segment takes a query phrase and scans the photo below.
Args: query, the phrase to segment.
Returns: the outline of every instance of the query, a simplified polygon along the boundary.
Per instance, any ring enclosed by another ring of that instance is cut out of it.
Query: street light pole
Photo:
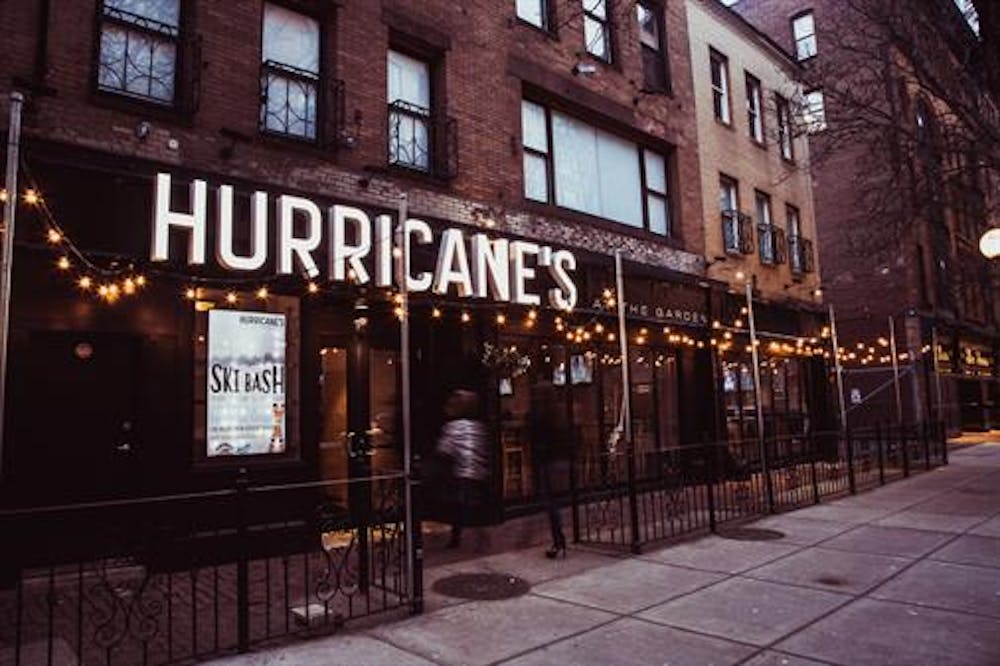
[[[6,178],[5,187],[7,195],[4,204],[3,224],[0,230],[4,236],[0,256],[0,479],[3,473],[3,457],[5,430],[7,367],[9,339],[12,268],[14,243],[16,208],[18,197],[18,177],[21,119],[21,114],[24,98],[20,92],[15,91],[10,94],[9,124],[6,160]]]
[[[410,372],[410,319],[408,285],[408,277],[410,273],[410,256],[406,230],[408,215],[408,195],[400,192],[398,210],[398,224],[396,228],[396,245],[399,255],[396,265],[397,269],[397,281],[401,296],[400,340],[401,408],[402,414],[404,481],[404,502],[406,514],[405,521],[406,527],[407,589],[410,595],[415,595],[414,583],[415,579],[413,507],[411,397]]]
[[[767,504],[768,512],[772,512],[774,504],[774,493],[768,465],[766,446],[765,425],[762,401],[763,395],[760,371],[759,342],[757,338],[753,296],[753,288],[752,279],[748,279],[746,283],[746,297],[753,369],[757,426],[762,473],[764,477],[767,496]]]

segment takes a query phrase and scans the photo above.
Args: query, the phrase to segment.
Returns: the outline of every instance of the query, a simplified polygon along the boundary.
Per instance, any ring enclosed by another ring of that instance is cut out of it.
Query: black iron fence
[[[758,440],[699,444],[632,456],[627,447],[595,457],[585,457],[577,462],[576,485],[571,491],[574,538],[579,541],[637,551],[647,543],[695,532],[715,529],[720,524],[818,503],[824,499],[862,491],[947,463],[946,436],[940,423],[906,427],[877,427],[861,431],[813,433],[809,435],[769,437],[762,446]]]
[[[352,480],[255,487],[241,481],[234,488],[211,492],[69,506],[4,510],[0,514],[4,545],[0,557],[0,664],[151,664],[193,660],[248,649],[253,645],[283,638],[331,631],[350,621],[393,611],[420,611],[422,593],[420,557],[408,558],[404,476],[396,473]],[[419,528],[411,522],[411,535],[419,553]]]

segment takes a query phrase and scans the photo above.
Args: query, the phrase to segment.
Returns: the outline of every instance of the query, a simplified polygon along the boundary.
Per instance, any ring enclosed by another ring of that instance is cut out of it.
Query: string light
[[[84,290],[89,290],[92,286],[92,279],[88,276],[84,276],[79,279],[78,284],[79,287]]]
[[[317,283],[311,280],[308,284],[307,289],[310,294],[315,294],[319,292],[319,287]]]
[[[47,241],[51,244],[59,244],[63,239],[62,234],[54,228],[49,228],[47,235]]]
[[[0,203],[6,203],[6,202],[8,198],[7,190],[5,189],[0,189]]]
[[[436,306],[432,308],[431,314],[432,318],[436,319],[440,319],[442,317],[442,313],[440,309]]]
[[[234,292],[231,291],[226,294],[226,302],[231,305],[236,304],[238,300],[238,295]]]
[[[506,322],[506,317],[504,314],[500,313],[496,315],[496,323],[501,326],[505,324]]]
[[[23,199],[26,204],[34,206],[40,203],[41,197],[38,191],[32,188],[28,188],[23,195]]]
[[[61,256],[57,262],[57,266],[59,269],[64,271],[69,269],[71,266],[70,260],[65,256]]]
[[[269,294],[267,287],[261,286],[256,292],[256,297],[261,300],[265,300],[268,298]]]
[[[463,311],[460,318],[462,323],[468,323],[471,321],[471,317],[467,311]]]

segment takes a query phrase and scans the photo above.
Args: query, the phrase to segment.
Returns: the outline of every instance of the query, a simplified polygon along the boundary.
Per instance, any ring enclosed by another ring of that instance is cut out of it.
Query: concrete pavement
[[[626,558],[574,547],[566,560],[546,561],[537,547],[431,568],[426,574],[427,610],[423,615],[217,662],[258,666],[277,664],[666,664],[670,666],[728,664],[807,666],[813,664],[1000,665],[1000,443],[986,443],[953,452],[950,465],[864,494],[756,521],[752,527],[781,532],[781,539],[751,541],[711,536]],[[523,578],[533,586],[528,594],[505,601],[464,601],[433,592],[433,583],[452,574],[477,571],[499,572]]]

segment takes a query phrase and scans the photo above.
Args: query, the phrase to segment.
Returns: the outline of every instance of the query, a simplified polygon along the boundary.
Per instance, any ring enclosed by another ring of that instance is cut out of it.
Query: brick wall
[[[125,109],[97,98],[91,89],[94,64],[96,0],[54,3],[49,23],[46,76],[41,82],[55,94],[33,96],[24,118],[25,135],[217,174],[372,205],[394,206],[399,188],[410,192],[412,214],[482,225],[487,222],[472,209],[485,206],[506,213],[496,220],[496,230],[533,236],[564,245],[602,249],[623,247],[639,262],[691,272],[701,272],[704,240],[687,38],[684,3],[667,2],[667,41],[673,85],[671,96],[640,93],[642,72],[634,16],[623,0],[616,3],[615,65],[599,65],[596,74],[581,78],[570,73],[574,64],[583,58],[582,20],[575,0],[557,0],[558,29],[553,37],[514,19],[514,2],[422,0],[349,0],[311,5],[331,7],[322,20],[326,73],[345,82],[347,129],[359,138],[355,149],[320,149],[262,136],[258,129],[261,5],[259,1],[192,0],[185,4],[190,28],[203,38],[200,108],[190,119]],[[536,68],[547,81],[556,81],[566,102],[584,115],[624,130],[631,129],[675,146],[677,181],[674,213],[679,222],[679,241],[668,243],[580,220],[575,216],[523,205],[520,140],[521,79],[510,73],[515,58]],[[460,168],[454,181],[436,182],[387,171],[386,52],[395,34],[426,41],[442,48],[446,112],[458,121]],[[32,78],[39,1],[11,0],[0,5],[0,30],[9,36],[0,68],[0,89],[5,101],[14,77]],[[619,111],[612,117],[589,106],[587,93],[595,93]],[[153,127],[146,139],[136,138],[135,127],[145,120]],[[309,7],[307,0],[289,3]]]

